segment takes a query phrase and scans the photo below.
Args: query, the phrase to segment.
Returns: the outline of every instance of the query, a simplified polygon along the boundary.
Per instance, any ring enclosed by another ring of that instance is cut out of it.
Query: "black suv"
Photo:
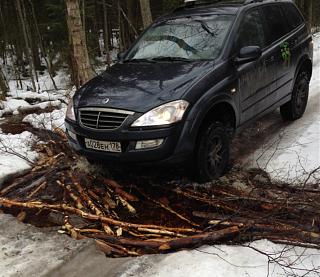
[[[68,108],[66,119],[67,136],[72,147],[90,159],[144,164],[157,163],[172,163],[189,162],[200,180],[205,181],[218,177],[224,172],[228,163],[230,141],[236,130],[240,130],[248,123],[279,107],[283,118],[287,120],[296,120],[304,114],[307,104],[312,67],[313,43],[304,19],[292,1],[263,1],[259,0],[206,3],[188,0],[184,6],[158,19],[142,34],[127,52],[119,54],[117,63],[102,74],[94,78],[77,91]]]

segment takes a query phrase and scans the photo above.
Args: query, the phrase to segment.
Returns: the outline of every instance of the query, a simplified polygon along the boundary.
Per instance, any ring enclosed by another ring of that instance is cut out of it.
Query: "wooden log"
[[[188,219],[182,215],[175,211],[171,208],[169,206],[165,205],[158,201],[154,199],[153,199],[141,191],[140,189],[136,188],[143,197],[144,197],[150,201],[158,205],[162,208],[174,215],[183,221],[186,222],[191,225],[195,227],[199,227],[200,225]]]
[[[11,184],[0,191],[0,196],[3,196],[14,190],[23,185],[30,182],[31,181],[40,177],[46,173],[46,170],[38,172],[35,172],[37,173],[32,172],[25,175],[17,179]]]
[[[41,177],[33,181],[29,184],[28,185],[23,187],[19,189],[19,193],[16,193],[16,194],[24,196],[27,192],[35,188],[37,188],[42,185],[45,181],[46,183],[46,176],[41,176]]]
[[[238,207],[237,207],[233,204],[226,203],[220,200],[209,199],[207,198],[191,194],[191,193],[184,191],[180,190],[182,189],[177,188],[177,189],[172,190],[178,194],[182,195],[187,198],[196,200],[197,201],[207,204],[207,205],[222,209],[231,212],[236,212],[238,211]]]
[[[195,235],[188,237],[172,240],[166,243],[162,244],[159,248],[159,250],[171,250],[187,248],[191,248],[206,244],[211,244],[220,240],[228,238],[232,238],[235,235],[239,233],[240,229],[239,227],[234,226],[232,227],[227,228],[217,231],[204,233]]]
[[[98,248],[107,255],[114,255],[127,256],[128,254],[127,252],[122,250],[122,251],[101,240],[96,239],[95,241]]]
[[[47,184],[47,182],[45,181],[41,184],[34,190],[30,193],[29,194],[27,197],[29,199],[30,199],[35,195],[45,188]]]
[[[80,184],[80,182],[79,184],[73,175],[72,177],[73,181],[73,185],[76,189],[78,192],[80,196],[86,203],[91,210],[98,216],[105,216],[105,215],[101,209],[97,207],[94,203],[86,193]],[[111,235],[115,234],[114,233],[107,223],[103,222],[103,228],[107,234]]]
[[[116,193],[127,201],[132,202],[138,202],[139,200],[137,197],[124,191],[122,187],[116,182],[113,180],[108,179],[104,178],[99,178],[98,181],[107,186],[111,187],[115,192]]]
[[[69,206],[65,204],[48,204],[41,202],[22,202],[14,200],[7,199],[0,196],[0,204],[8,208],[13,207],[31,209],[40,209],[38,210],[47,209],[56,211],[60,211],[72,214],[75,214],[85,219],[93,221],[99,221],[103,223],[110,224],[116,226],[130,228],[148,228],[153,229],[166,230],[175,232],[180,233],[197,233],[202,232],[196,229],[190,228],[178,228],[147,224],[148,225],[124,222],[103,216],[100,216],[88,213],[73,207]]]
[[[150,241],[135,239],[135,240],[118,237],[110,236],[103,234],[97,234],[98,238],[106,241],[111,243],[125,246],[138,247],[150,249],[157,251],[164,251],[182,249],[189,248],[193,248],[205,244],[211,244],[226,239],[231,238],[239,233],[240,229],[237,227],[230,227],[218,231],[210,232],[203,233],[184,238],[172,239],[165,242],[161,241]]]
[[[66,191],[70,197],[75,203],[76,207],[81,210],[85,208],[84,207],[81,202],[80,197],[74,193],[70,185],[67,185],[62,182],[59,180],[57,180],[56,183],[61,187],[66,190]]]

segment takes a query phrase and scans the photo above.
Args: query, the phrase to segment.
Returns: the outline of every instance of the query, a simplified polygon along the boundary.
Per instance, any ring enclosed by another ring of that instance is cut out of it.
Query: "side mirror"
[[[235,58],[235,63],[238,64],[243,64],[251,62],[257,60],[261,57],[262,53],[262,51],[260,47],[258,46],[248,46],[241,48],[238,57]]]
[[[125,51],[121,52],[117,54],[117,59],[119,62],[123,61],[124,58],[127,52]]]

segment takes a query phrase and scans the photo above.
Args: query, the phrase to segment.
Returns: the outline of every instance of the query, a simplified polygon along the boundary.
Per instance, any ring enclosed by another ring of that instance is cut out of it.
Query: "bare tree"
[[[82,23],[80,10],[78,0],[66,0],[67,10],[68,15],[67,20],[69,33],[69,37],[71,49],[72,66],[73,80],[74,84],[78,87],[80,86],[93,77],[93,72],[92,68],[90,64],[89,56],[86,41],[85,34]]]
[[[144,28],[147,28],[152,22],[152,15],[150,5],[150,0],[140,0],[140,2],[141,14]]]

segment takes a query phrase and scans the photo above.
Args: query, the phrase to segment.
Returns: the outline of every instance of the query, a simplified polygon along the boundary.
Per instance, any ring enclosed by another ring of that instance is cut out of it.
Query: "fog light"
[[[74,140],[77,141],[77,137],[76,134],[69,130],[67,130],[68,135]]]
[[[143,149],[154,148],[159,146],[163,143],[164,139],[154,139],[156,140],[151,140],[137,141],[135,149],[140,150],[138,149]]]

